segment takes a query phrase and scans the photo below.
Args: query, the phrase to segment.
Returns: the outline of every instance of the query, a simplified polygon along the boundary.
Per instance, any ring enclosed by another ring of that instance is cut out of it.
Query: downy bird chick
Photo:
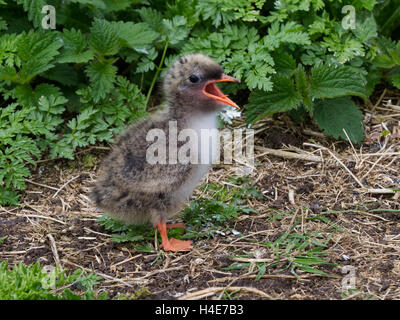
[[[97,206],[113,217],[130,224],[142,223],[150,221],[160,233],[162,240],[161,247],[166,251],[190,250],[192,241],[183,241],[167,237],[167,228],[184,226],[181,224],[167,225],[166,220],[178,214],[183,205],[188,199],[201,179],[205,175],[211,164],[197,163],[181,163],[177,161],[166,161],[166,163],[154,163],[148,159],[147,149],[155,142],[146,136],[153,129],[158,129],[165,133],[166,151],[174,143],[170,138],[171,123],[174,124],[178,133],[184,129],[192,129],[198,133],[203,129],[217,129],[217,113],[226,104],[240,109],[235,103],[222,93],[216,85],[217,82],[240,82],[235,78],[225,75],[221,66],[207,56],[200,54],[189,54],[175,61],[168,71],[163,82],[163,89],[166,100],[166,108],[138,123],[132,125],[120,136],[110,155],[105,159],[100,168],[101,173],[91,193],[91,197]],[[183,143],[178,141],[178,146]]]

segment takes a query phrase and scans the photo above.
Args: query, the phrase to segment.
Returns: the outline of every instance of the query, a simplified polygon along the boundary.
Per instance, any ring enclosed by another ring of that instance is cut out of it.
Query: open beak
[[[218,82],[235,82],[240,83],[240,81],[235,78],[223,74],[221,78],[222,79],[208,81],[202,90],[205,95],[211,98],[229,105],[234,107],[240,110],[239,106],[220,91],[216,84]]]

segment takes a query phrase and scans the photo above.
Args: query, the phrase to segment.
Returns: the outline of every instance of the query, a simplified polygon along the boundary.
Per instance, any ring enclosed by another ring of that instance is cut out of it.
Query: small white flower
[[[229,124],[232,124],[232,119],[235,118],[240,117],[241,115],[241,111],[236,110],[231,108],[232,107],[226,107],[226,108],[222,110],[219,114],[221,120]]]

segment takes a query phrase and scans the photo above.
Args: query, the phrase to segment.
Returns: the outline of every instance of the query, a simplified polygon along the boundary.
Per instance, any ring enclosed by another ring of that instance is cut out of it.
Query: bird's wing
[[[149,147],[153,142],[150,142],[145,138],[151,128],[162,128],[168,138],[168,128],[165,119],[165,114],[161,113],[134,125],[133,125],[119,138],[113,151],[103,164],[103,178],[105,183],[109,181],[123,189],[141,192],[167,192],[177,188],[185,182],[190,176],[193,167],[189,164],[181,164],[183,163],[171,164],[149,163],[146,158],[146,154]]]
[[[188,179],[190,179],[191,169],[190,165],[177,164],[173,165],[167,164],[149,164],[145,162],[140,164],[136,162],[137,167],[133,168],[126,167],[121,169],[119,173],[116,174],[114,179],[120,187],[141,192],[145,192],[160,193],[169,192],[179,187]]]

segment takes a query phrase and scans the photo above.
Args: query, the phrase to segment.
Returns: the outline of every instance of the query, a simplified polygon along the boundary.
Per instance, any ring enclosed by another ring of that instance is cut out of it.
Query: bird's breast
[[[219,138],[217,126],[217,117],[215,113],[211,113],[199,116],[191,120],[189,123],[188,129],[193,131],[190,141],[192,151],[197,153],[198,164],[208,165],[209,166],[213,164],[219,155],[218,153],[219,149]]]

